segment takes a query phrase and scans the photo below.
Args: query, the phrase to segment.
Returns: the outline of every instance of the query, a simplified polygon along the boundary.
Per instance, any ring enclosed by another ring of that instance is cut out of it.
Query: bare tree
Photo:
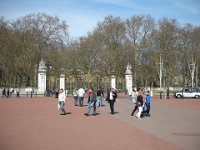
[[[52,52],[60,51],[60,50],[65,48],[66,43],[67,31],[67,26],[65,22],[61,22],[58,17],[52,17],[45,14],[39,14],[31,14],[24,17],[18,19],[14,22],[10,24],[9,29],[9,34],[7,34],[8,39],[7,40],[10,44],[7,45],[7,50],[4,50],[3,56],[5,60],[4,63],[7,64],[9,69],[14,74],[10,77],[14,79],[16,75],[20,79],[19,83],[23,83],[27,86],[33,85],[35,84],[34,77],[36,76],[38,65],[37,65],[42,58],[48,61],[49,57]]]

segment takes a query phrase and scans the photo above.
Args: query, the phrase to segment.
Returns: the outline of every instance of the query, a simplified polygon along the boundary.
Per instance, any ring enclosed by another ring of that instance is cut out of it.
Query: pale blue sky
[[[66,21],[69,26],[69,31],[70,37],[76,37],[83,36],[87,35],[87,32],[91,32],[96,26],[97,22],[102,21],[107,15],[120,16],[123,20],[135,15],[149,15],[156,20],[166,17],[170,19],[176,19],[183,25],[187,23],[191,23],[195,26],[200,26],[200,0],[0,0],[0,16],[4,16],[6,19],[10,20],[18,18],[33,13],[45,13],[52,16],[58,16],[62,20]]]

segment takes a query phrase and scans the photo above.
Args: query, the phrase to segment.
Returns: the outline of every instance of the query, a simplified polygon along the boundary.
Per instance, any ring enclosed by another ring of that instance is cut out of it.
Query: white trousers
[[[143,110],[143,106],[138,107],[139,110],[137,114],[136,113],[136,117],[140,118],[141,114]]]

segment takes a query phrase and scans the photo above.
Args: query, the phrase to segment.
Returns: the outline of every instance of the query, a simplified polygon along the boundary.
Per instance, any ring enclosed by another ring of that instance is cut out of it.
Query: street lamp
[[[159,74],[160,84],[160,91],[162,87],[162,82],[163,68],[163,60],[161,56],[161,53],[160,55],[160,62],[156,64],[160,65],[159,66],[159,71],[158,69]]]
[[[46,92],[47,96],[50,96],[50,92],[49,83],[49,79],[50,75],[49,74],[50,68],[52,68],[51,64],[48,62],[45,64],[47,70],[47,74],[46,85]]]
[[[195,63],[192,55],[192,62],[189,66],[191,76],[192,84],[192,89],[194,86],[194,77],[195,67]]]

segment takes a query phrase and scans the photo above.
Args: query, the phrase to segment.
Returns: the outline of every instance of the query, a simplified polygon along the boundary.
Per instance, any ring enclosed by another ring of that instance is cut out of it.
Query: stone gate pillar
[[[127,68],[126,66],[125,78],[126,86],[126,90],[129,90],[127,89],[132,88],[132,75],[131,66],[128,62]]]
[[[65,76],[66,75],[62,74],[60,76],[60,90],[62,88],[65,92]]]
[[[42,59],[39,64],[38,75],[38,92],[40,93],[44,93],[46,90],[46,68],[45,63]]]
[[[111,75],[111,87],[115,89],[116,89],[116,76],[115,75]]]

